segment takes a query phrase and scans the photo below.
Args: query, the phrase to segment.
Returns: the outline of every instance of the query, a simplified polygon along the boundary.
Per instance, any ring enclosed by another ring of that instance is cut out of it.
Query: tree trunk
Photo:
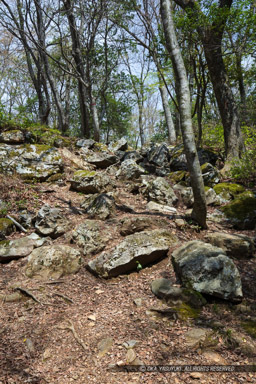
[[[216,12],[216,15],[211,23],[199,7],[199,2],[192,0],[176,0],[174,1],[184,9],[188,9],[190,13],[198,22],[197,29],[202,42],[211,80],[221,117],[224,133],[226,158],[228,163],[235,157],[240,157],[242,152],[244,149],[238,111],[228,79],[221,48],[223,35],[231,6],[232,6],[233,0],[223,0],[219,1],[219,11],[223,13]],[[202,25],[202,20],[197,20],[200,15],[204,20],[204,25]]]
[[[207,228],[206,221],[207,210],[206,205],[206,201],[203,181],[198,157],[196,149],[194,134],[192,124],[190,96],[189,86],[185,67],[178,44],[174,25],[170,0],[160,0],[160,9],[167,49],[171,59],[176,77],[178,90],[178,98],[181,120],[181,127],[185,152],[189,171],[194,198],[194,202],[192,216],[202,228]]]
[[[164,113],[168,131],[168,138],[170,143],[173,144],[176,142],[176,134],[175,127],[173,121],[171,112],[168,100],[168,95],[167,90],[165,85],[161,85],[159,88],[161,96]]]
[[[89,114],[88,101],[88,93],[86,89],[85,73],[83,65],[83,60],[79,35],[76,25],[75,18],[72,7],[71,0],[62,1],[67,14],[72,43],[72,52],[76,66],[76,70],[79,76],[78,81],[78,90],[79,102],[81,118],[81,132],[84,137],[89,138],[90,136]]]
[[[224,131],[225,147],[226,158],[228,162],[235,157],[240,157],[241,153],[243,150],[243,143],[240,125],[238,110],[230,87],[221,49],[221,40],[213,35],[216,35],[211,29],[210,33],[206,33],[202,39],[204,47],[204,50],[210,76],[221,117]]]
[[[140,137],[141,145],[142,147],[145,143],[145,137],[143,125],[143,102],[142,100],[138,100],[139,117],[139,135]]]

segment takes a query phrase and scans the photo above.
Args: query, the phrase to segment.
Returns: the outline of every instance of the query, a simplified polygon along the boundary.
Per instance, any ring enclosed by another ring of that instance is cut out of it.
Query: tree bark
[[[88,93],[86,87],[85,73],[83,65],[83,60],[79,35],[76,25],[75,18],[72,7],[71,0],[63,0],[63,4],[67,15],[71,37],[72,43],[72,52],[74,60],[76,65],[76,69],[79,76],[78,79],[78,90],[79,102],[81,118],[81,132],[83,137],[90,138],[89,110],[88,105]]]
[[[210,76],[221,117],[224,131],[225,148],[226,158],[228,162],[235,157],[240,157],[243,150],[243,143],[239,117],[237,105],[236,105],[229,82],[222,54],[221,43],[221,39],[217,37],[214,31],[210,30],[205,32],[202,38],[203,45]]]
[[[207,210],[206,205],[206,201],[203,181],[198,157],[195,142],[194,134],[192,124],[191,110],[189,84],[184,63],[178,43],[175,31],[170,0],[160,0],[160,9],[167,49],[171,59],[177,82],[178,94],[178,98],[181,120],[181,127],[185,152],[189,171],[194,198],[194,202],[192,216],[202,228],[207,228],[206,221]]]

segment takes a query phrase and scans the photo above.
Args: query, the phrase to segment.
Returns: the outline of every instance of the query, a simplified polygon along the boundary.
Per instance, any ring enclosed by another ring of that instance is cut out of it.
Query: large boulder
[[[66,148],[62,148],[58,151],[60,152],[62,157],[66,167],[66,165],[67,165],[72,168],[83,170],[91,171],[95,169],[95,166],[94,166],[81,158],[81,156],[75,154]]]
[[[88,263],[88,269],[92,272],[105,278],[108,278],[116,276],[136,270],[138,263],[143,267],[167,255],[170,246],[177,243],[177,238],[168,231],[164,230],[155,230],[151,231],[146,231],[133,234],[128,236],[112,250],[108,252],[104,252]]]
[[[89,171],[83,170],[79,170],[75,172],[71,181],[71,188],[76,191],[85,193],[86,194],[93,194],[97,193],[106,192],[113,188],[113,183],[111,178],[106,174],[102,172]]]
[[[224,212],[225,216],[229,219],[235,228],[244,230],[245,229],[255,229],[256,225],[256,197],[251,191],[247,191],[240,194],[230,203],[220,208]]]
[[[69,224],[67,220],[60,209],[56,208],[52,208],[46,203],[38,212],[35,221],[35,228],[37,233],[44,236],[49,236],[54,239],[64,234],[69,228]]]
[[[142,179],[141,191],[146,198],[150,201],[152,201],[165,205],[171,206],[177,203],[178,199],[169,183],[162,177],[158,177],[154,179],[150,177],[145,177],[145,175]]]
[[[167,166],[169,169],[169,164],[170,156],[168,148],[165,144],[161,144],[159,145],[155,145],[150,148],[147,153],[147,160],[157,166],[162,167]]]
[[[28,236],[13,240],[5,240],[0,242],[0,262],[3,262],[28,256],[32,252],[34,248],[37,248],[49,242],[49,239],[40,237],[35,233],[33,233]]]
[[[233,257],[239,259],[244,259],[252,257],[254,255],[255,251],[254,239],[247,236],[242,235],[225,233],[219,232],[210,233],[206,236],[206,240],[213,245],[221,248],[225,251],[228,256]]]
[[[28,262],[25,270],[26,276],[45,280],[50,278],[57,279],[65,275],[73,274],[79,271],[82,264],[82,259],[79,251],[69,246],[65,245],[52,245],[42,247],[33,251],[28,258]]]
[[[10,174],[17,174],[25,179],[35,179],[39,181],[45,181],[51,176],[62,172],[63,166],[63,162],[58,150],[47,145],[31,144],[11,146],[4,144],[0,146],[0,170],[5,173]]]
[[[136,179],[143,175],[147,174],[147,172],[144,168],[137,164],[135,160],[131,159],[127,159],[129,160],[124,160],[121,164],[120,168],[116,175],[116,176],[121,178],[130,180],[132,179]]]
[[[95,218],[103,220],[106,220],[107,218],[115,216],[116,210],[116,208],[115,199],[111,196],[107,194],[103,193],[95,196],[91,196],[82,203],[81,207],[85,209],[85,213],[87,213],[90,218]]]
[[[78,225],[72,233],[72,237],[71,242],[76,244],[80,247],[83,247],[83,251],[84,255],[96,254],[103,251],[108,240],[110,240],[111,236],[109,229],[100,222],[95,220],[85,220],[84,222]]]
[[[192,288],[200,293],[215,296],[223,299],[235,301],[242,299],[242,292],[241,279],[238,271],[232,260],[228,257],[223,249],[214,246],[210,244],[195,240],[186,243],[172,253],[172,261],[176,272],[182,283],[185,287]]]

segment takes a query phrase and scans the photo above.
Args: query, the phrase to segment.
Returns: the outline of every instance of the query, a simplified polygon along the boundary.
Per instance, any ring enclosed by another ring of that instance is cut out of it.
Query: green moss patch
[[[220,208],[224,213],[226,217],[234,221],[235,221],[237,227],[241,229],[254,229],[256,224],[256,199],[251,191],[246,191],[245,193],[239,194],[237,198],[233,201],[225,206]]]
[[[84,178],[93,177],[97,174],[96,173],[95,171],[82,170],[79,170],[74,173],[74,179],[79,179]]]
[[[245,188],[241,185],[237,184],[225,183],[220,183],[216,185],[213,188],[216,193],[216,194],[229,195],[233,196],[234,197],[239,194],[245,191]]]
[[[199,317],[200,313],[200,309],[191,307],[191,306],[183,302],[182,304],[177,307],[172,308],[175,309],[177,312],[180,319],[185,321],[192,318],[193,319],[195,319]]]

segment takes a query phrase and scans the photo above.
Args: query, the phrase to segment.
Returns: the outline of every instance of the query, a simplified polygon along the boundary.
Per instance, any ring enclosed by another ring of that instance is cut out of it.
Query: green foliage
[[[244,183],[244,184],[248,185],[252,184],[253,186],[256,179],[256,129],[252,127],[246,127],[248,126],[242,128],[245,139],[245,145],[246,149],[241,158],[242,159],[237,159],[237,158],[233,160],[230,172],[232,178],[239,181]]]
[[[208,123],[203,130],[203,134],[202,141],[204,145],[215,152],[217,152],[221,154],[223,154],[225,150],[224,143],[224,134],[223,125],[219,124]]]
[[[139,261],[136,261],[137,266],[137,270],[139,273],[140,269],[141,271],[143,267],[142,266]]]

